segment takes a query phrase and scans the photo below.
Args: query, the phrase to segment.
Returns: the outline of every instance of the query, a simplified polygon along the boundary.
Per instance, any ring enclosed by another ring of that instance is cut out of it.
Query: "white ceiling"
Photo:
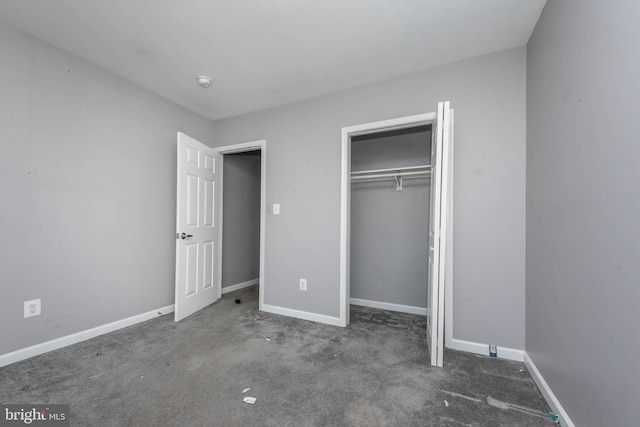
[[[55,0],[0,0],[0,22],[43,40],[209,118],[216,119],[270,107],[412,73],[459,60],[526,44],[546,0]],[[212,76],[213,85],[205,90],[197,85],[195,78],[199,73]]]

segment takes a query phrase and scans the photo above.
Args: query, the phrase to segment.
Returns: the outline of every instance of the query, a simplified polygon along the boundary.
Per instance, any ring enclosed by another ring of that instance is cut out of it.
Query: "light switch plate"
[[[274,216],[275,215],[279,215],[280,213],[280,204],[273,204],[272,211]]]

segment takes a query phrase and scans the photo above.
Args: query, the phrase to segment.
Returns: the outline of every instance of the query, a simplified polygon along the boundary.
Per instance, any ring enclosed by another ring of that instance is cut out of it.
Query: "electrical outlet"
[[[40,315],[41,313],[41,299],[37,299],[35,300],[25,301],[24,304],[24,318],[26,318]]]
[[[303,291],[307,291],[307,279],[300,279],[299,282],[299,290]]]

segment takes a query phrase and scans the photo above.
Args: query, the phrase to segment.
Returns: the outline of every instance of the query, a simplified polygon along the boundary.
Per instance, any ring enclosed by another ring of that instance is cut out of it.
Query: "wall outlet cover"
[[[37,299],[35,300],[25,301],[24,304],[24,318],[26,318],[40,315],[41,313],[41,299]]]
[[[299,284],[299,289],[302,291],[307,291],[307,280],[305,279],[300,279]]]

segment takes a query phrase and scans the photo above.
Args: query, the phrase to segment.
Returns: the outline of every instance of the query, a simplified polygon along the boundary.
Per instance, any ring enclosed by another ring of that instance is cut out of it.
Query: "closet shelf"
[[[431,165],[421,165],[423,166],[406,167],[386,169],[379,169],[351,172],[351,183],[386,181],[396,181],[396,190],[401,192],[404,179],[412,179],[429,178],[431,171]]]

